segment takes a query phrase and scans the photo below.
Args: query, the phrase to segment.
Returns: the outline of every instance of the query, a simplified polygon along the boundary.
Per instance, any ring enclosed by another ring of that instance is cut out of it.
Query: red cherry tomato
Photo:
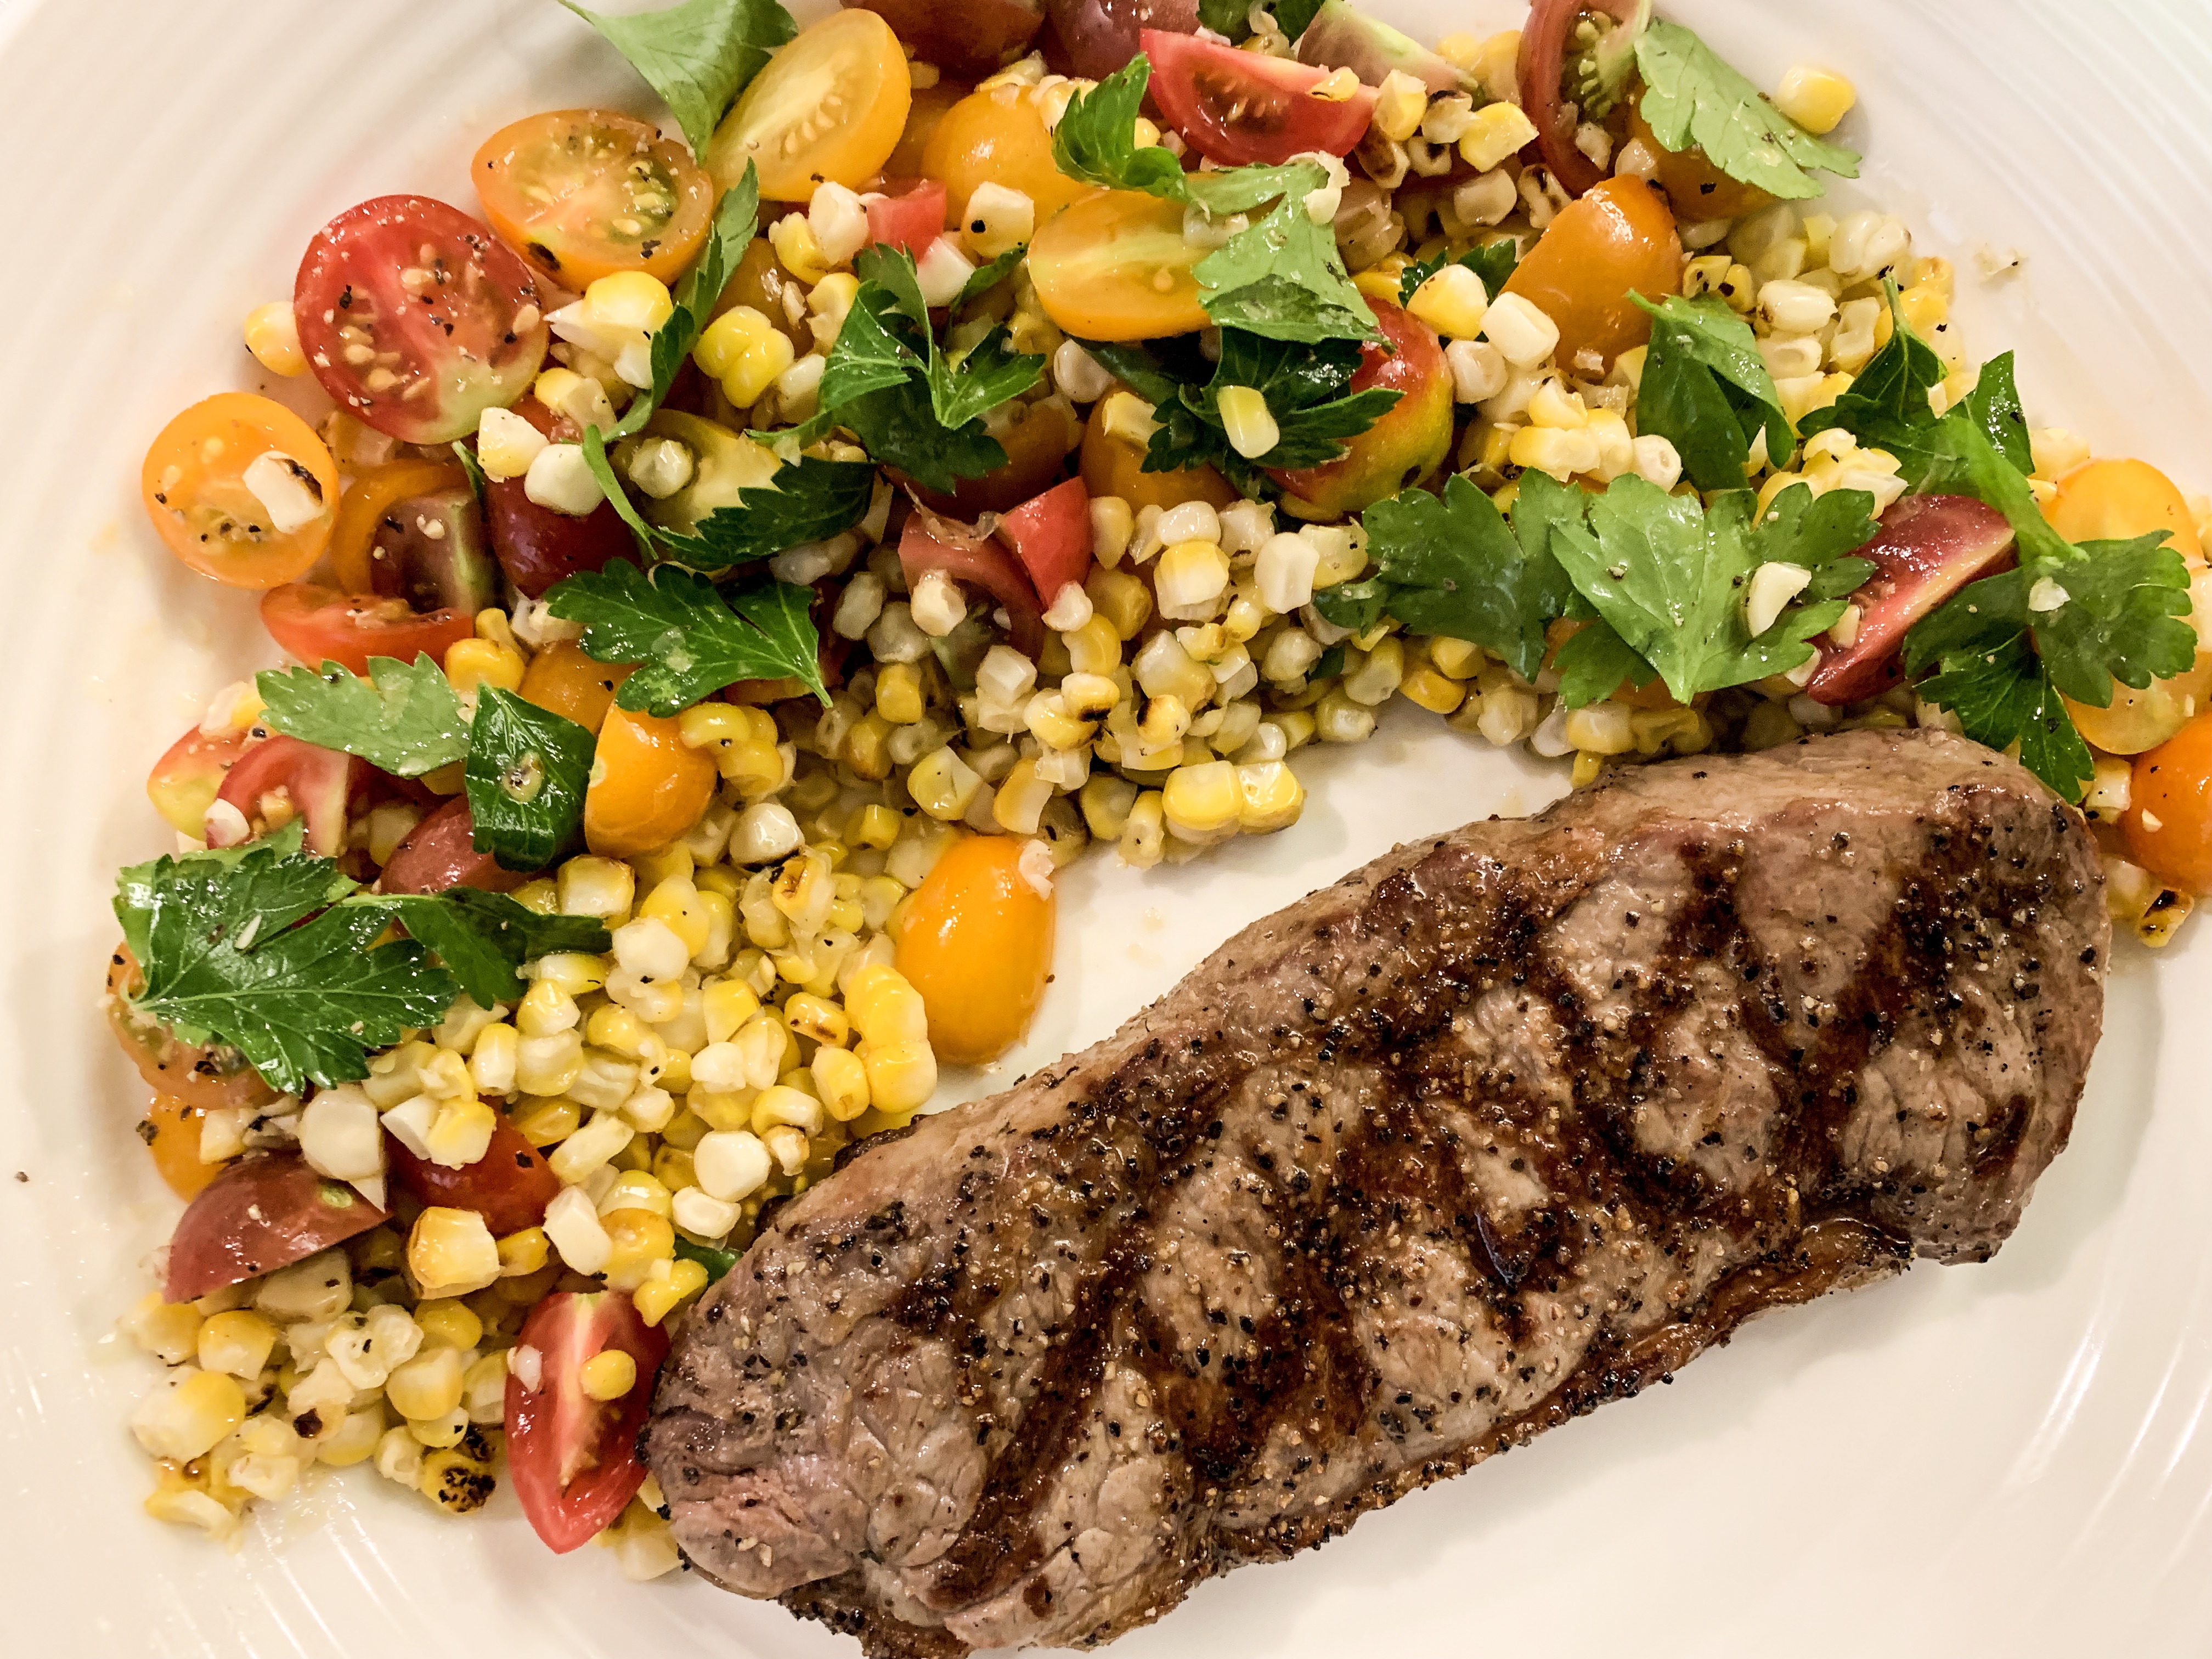
[[[1069,72],[1084,78],[1102,79],[1126,65],[1139,49],[1140,33],[1146,29],[1192,34],[1198,26],[1197,0],[1046,0],[1046,9],[1068,61]]]
[[[903,247],[918,259],[942,232],[946,222],[947,193],[945,183],[935,179],[886,181],[886,192],[868,201],[869,235],[872,243]]]
[[[1044,20],[1041,0],[840,0],[845,7],[872,9],[890,23],[900,40],[912,47],[917,58],[956,76],[974,77],[994,72],[1025,49]]]
[[[236,807],[247,823],[246,834],[220,836],[211,825],[208,839],[211,846],[234,845],[297,818],[305,820],[306,847],[323,857],[333,858],[344,849],[350,811],[373,775],[373,769],[356,757],[278,734],[248,747],[226,775],[216,799]]]
[[[508,1458],[517,1497],[538,1536],[557,1554],[577,1549],[617,1517],[644,1481],[646,1472],[635,1455],[635,1440],[648,1413],[654,1377],[669,1346],[665,1331],[646,1324],[628,1294],[560,1292],[537,1304],[516,1340],[516,1352],[529,1349],[537,1356],[538,1385],[533,1390],[511,1368],[504,1396]],[[579,1376],[586,1360],[617,1347],[636,1362],[636,1382],[629,1392],[617,1401],[597,1402],[584,1393]]]
[[[380,1224],[388,1215],[350,1186],[325,1180],[294,1153],[270,1153],[247,1158],[228,1167],[193,1200],[179,1222],[170,1243],[164,1297],[171,1304],[193,1300],[215,1290],[289,1266]]]
[[[1001,516],[997,532],[1012,548],[1048,610],[1064,586],[1083,583],[1092,562],[1092,538],[1087,489],[1079,477],[1063,482]]]
[[[436,893],[460,885],[495,891],[508,891],[529,878],[525,873],[504,870],[491,854],[477,851],[474,846],[472,817],[467,798],[457,795],[426,817],[398,843],[383,872],[378,886],[386,893]]]
[[[1296,155],[1319,150],[1342,156],[1355,147],[1369,128],[1376,94],[1363,85],[1343,100],[1324,100],[1311,94],[1330,71],[1154,28],[1146,28],[1141,36],[1143,50],[1154,65],[1149,89],[1172,125],[1200,153],[1224,165],[1285,163]]]
[[[139,964],[127,945],[118,944],[106,979],[108,1018],[118,1042],[149,1086],[196,1112],[210,1109],[260,1105],[276,1099],[277,1094],[234,1048],[181,1043],[164,1024],[138,1012],[127,1000],[144,988]]]
[[[489,482],[486,489],[487,514],[493,551],[507,576],[526,595],[536,599],[568,575],[600,569],[613,558],[636,556],[635,543],[611,503],[603,502],[587,516],[575,517],[530,501],[523,478]],[[577,442],[581,432],[532,397],[517,404],[514,410],[554,441]]]
[[[1836,707],[1877,696],[1903,678],[1902,649],[1908,629],[1968,583],[2011,564],[2014,537],[2003,515],[1973,497],[1931,495],[1902,501],[1887,514],[1875,538],[1856,553],[1877,565],[1878,572],[1854,598],[1862,615],[1852,645],[1841,647],[1823,637],[1820,660],[1806,690],[1814,701]]]
[[[440,446],[471,434],[486,408],[513,404],[529,387],[550,343],[543,297],[531,268],[479,222],[442,203],[418,196],[392,196],[365,202],[335,218],[312,241],[299,269],[294,301],[298,332],[311,368],[330,396],[365,423],[405,442]]]
[[[561,1183],[538,1151],[503,1118],[496,1125],[485,1153],[477,1163],[455,1170],[418,1158],[392,1136],[385,1137],[390,1170],[399,1187],[427,1206],[477,1212],[494,1237],[501,1237],[541,1224],[548,1205],[561,1189]]]
[[[1578,21],[1587,12],[1604,12],[1625,25],[1638,13],[1638,0],[1535,0],[1523,29],[1517,67],[1522,105],[1538,131],[1538,141],[1544,161],[1569,195],[1580,197],[1607,175],[1574,144],[1576,121],[1561,94],[1570,39]]]
[[[262,619],[270,635],[292,658],[312,667],[333,660],[356,674],[367,674],[370,658],[385,657],[409,662],[426,654],[441,663],[451,645],[474,635],[474,617],[456,608],[425,613],[414,612],[404,600],[367,594],[349,595],[315,584],[292,583],[270,591],[261,601]]]
[[[1006,608],[1015,647],[1034,657],[1043,643],[1042,610],[1029,575],[1012,555],[989,538],[977,535],[972,526],[917,507],[907,522],[898,547],[902,566],[910,586],[930,571],[939,571],[958,581],[983,589]]]

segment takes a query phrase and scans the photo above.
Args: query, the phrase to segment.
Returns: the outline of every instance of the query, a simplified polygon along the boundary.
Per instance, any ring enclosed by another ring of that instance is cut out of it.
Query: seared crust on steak
[[[1756,755],[1623,769],[1531,821],[1481,823],[1389,856],[1243,933],[1115,1036],[998,1096],[921,1121],[793,1201],[691,1316],[663,1374],[646,1447],[690,1560],[720,1584],[827,1620],[878,1656],[949,1656],[990,1646],[1095,1644],[1161,1615],[1208,1575],[1322,1542],[1367,1510],[1670,1373],[1759,1312],[1898,1272],[1912,1255],[1979,1261],[1996,1249],[2067,1133],[2100,1025],[2108,932],[2097,859],[2081,820],[2014,763],[1944,733],[1864,732]]]

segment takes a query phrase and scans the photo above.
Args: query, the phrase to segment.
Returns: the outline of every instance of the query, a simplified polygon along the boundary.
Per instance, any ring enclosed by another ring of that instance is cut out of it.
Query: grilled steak
[[[2014,763],[1940,732],[1856,732],[1763,755],[1630,769],[1531,821],[1482,823],[1392,854],[1244,932],[1115,1036],[1000,1095],[924,1121],[791,1202],[690,1319],[663,1375],[646,1447],[690,1560],[718,1583],[826,1620],[878,1656],[954,1656],[978,1647],[1097,1644],[1164,1613],[1205,1577],[1322,1542],[1369,1510],[1669,1374],[1755,1314],[1899,1272],[1913,1255],[1980,1261],[2008,1237],[2038,1176],[2063,1145],[2099,1028],[2107,932],[2098,864],[2082,822]]]

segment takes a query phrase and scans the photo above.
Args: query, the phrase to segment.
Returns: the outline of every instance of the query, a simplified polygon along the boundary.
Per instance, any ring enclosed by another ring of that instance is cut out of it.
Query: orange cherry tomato
[[[2203,566],[2203,555],[2193,515],[2182,492],[2162,471],[2147,463],[2133,459],[2106,459],[2087,462],[2057,480],[2057,493],[2044,509],[2048,522],[2070,541],[2129,540],[2160,530],[2171,532],[2169,544],[2194,568]]]
[[[183,1043],[162,1024],[138,1012],[127,999],[143,989],[144,979],[131,947],[118,941],[106,977],[107,1008],[111,1026],[119,1045],[150,1087],[196,1109],[261,1105],[276,1099],[278,1095],[237,1050],[225,1047]]]
[[[955,103],[937,119],[921,150],[919,173],[945,184],[949,214],[956,222],[977,186],[990,182],[1030,196],[1039,226],[1093,188],[1061,173],[1054,160],[1052,137],[1031,91],[1007,86],[971,94]]]
[[[1208,325],[1193,267],[1210,252],[1183,237],[1182,206],[1139,191],[1099,190],[1079,198],[1039,228],[1030,247],[1029,267],[1041,305],[1057,326],[1082,338],[1109,341],[1137,340],[1189,332]]]
[[[1107,401],[1103,398],[1092,409],[1085,429],[1079,457],[1079,471],[1086,489],[1091,496],[1113,495],[1127,500],[1133,512],[1152,505],[1164,510],[1188,501],[1201,500],[1219,508],[1241,499],[1238,492],[1212,466],[1168,471],[1143,471],[1146,449],[1107,430],[1101,415]]]
[[[1018,872],[1018,863],[1026,842],[1015,837],[978,836],[964,839],[950,848],[902,908],[896,921],[896,967],[921,996],[927,1011],[931,1043],[940,1060],[978,1065],[996,1058],[1021,1040],[1041,1001],[1051,966],[1055,901],[1040,896]]]
[[[177,416],[155,440],[142,468],[142,496],[149,516],[169,550],[189,568],[227,584],[249,589],[268,589],[297,579],[316,562],[331,540],[337,515],[339,477],[330,451],[304,420],[281,404],[256,394],[228,392],[205,398]],[[281,529],[252,487],[256,482],[281,492],[284,510],[313,512]],[[257,470],[256,464],[273,456],[271,465]]]
[[[222,1163],[204,1163],[199,1157],[202,1124],[207,1108],[157,1091],[137,1129],[164,1182],[179,1199],[189,1200],[205,1188],[225,1166]]]
[[[653,126],[626,115],[599,110],[571,110],[528,117],[495,133],[477,153],[471,170],[488,219],[498,235],[548,277],[573,290],[617,271],[642,270],[670,284],[690,264],[705,240],[714,203],[714,184],[682,145],[662,137]]]
[[[749,161],[757,166],[761,197],[769,201],[807,202],[817,184],[827,180],[857,188],[884,168],[906,125],[911,101],[911,74],[897,37],[880,16],[867,10],[840,10],[817,21],[776,52],[738,100],[708,143],[705,161],[716,183],[726,190],[737,185]]]
[[[925,159],[926,148],[946,113],[969,96],[973,88],[966,82],[943,77],[931,87],[913,89],[908,114],[898,143],[884,163],[884,172],[889,180],[928,176]]]
[[[1629,296],[1634,292],[1654,301],[1679,290],[1684,258],[1675,223],[1662,192],[1632,177],[1606,179],[1558,215],[1505,285],[1504,292],[1519,295],[1547,313],[1560,329],[1558,362],[1571,372],[1594,377],[1605,372],[1620,352],[1649,343],[1650,319]]]
[[[587,656],[574,641],[562,641],[546,647],[531,659],[519,692],[524,699],[564,717],[597,735],[602,727],[617,688],[635,670],[635,665],[602,664]]]
[[[2212,894],[2212,714],[2194,718],[2168,741],[2137,759],[2133,769],[2130,806],[2121,822],[2130,856],[2169,884],[2197,896]]]
[[[380,525],[392,507],[404,500],[465,483],[465,475],[457,464],[424,459],[399,459],[366,470],[355,476],[340,499],[337,523],[331,538],[330,556],[338,589],[348,593],[365,595],[376,592],[373,553]]]
[[[1663,149],[1639,109],[1643,93],[1639,88],[1629,104],[1630,137],[1641,142],[1658,160],[1657,179],[1678,220],[1691,223],[1741,217],[1770,205],[1776,198],[1759,187],[1737,180],[1712,165],[1698,146],[1680,152]]]
[[[1009,459],[979,479],[964,480],[952,495],[925,490],[919,493],[932,505],[960,518],[973,519],[985,512],[1003,513],[1038,495],[1060,477],[1069,451],[1076,446],[1080,434],[1073,415],[1062,401],[1046,399],[1028,404],[1014,424],[998,439]]]
[[[609,707],[599,732],[592,782],[586,792],[583,829],[591,852],[605,857],[630,858],[665,846],[690,829],[712,799],[718,775],[709,753],[683,743],[678,720]]]

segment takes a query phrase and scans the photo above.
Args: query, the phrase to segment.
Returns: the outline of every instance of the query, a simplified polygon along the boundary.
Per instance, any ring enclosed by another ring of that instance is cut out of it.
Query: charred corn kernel
[[[646,1281],[653,1263],[672,1258],[675,1237],[668,1218],[640,1207],[614,1210],[600,1218],[611,1247],[603,1271],[609,1289],[631,1292]]]
[[[422,1211],[408,1235],[407,1268],[423,1298],[465,1295],[486,1287],[501,1276],[502,1265],[496,1245],[478,1212],[434,1206]]]
[[[1215,761],[1200,764],[1184,764],[1170,773],[1163,786],[1163,805],[1167,828],[1185,840],[1201,841],[1234,830],[1238,823],[1239,796],[1236,769],[1225,761]]]
[[[1832,131],[1856,104],[1856,86],[1844,76],[1815,65],[1800,64],[1785,72],[1775,95],[1775,106],[1788,118],[1813,134],[1826,134]]]
[[[657,1326],[674,1309],[704,1289],[708,1282],[708,1271],[699,1261],[686,1260],[671,1261],[665,1273],[655,1273],[633,1292],[633,1303],[647,1325]]]
[[[830,264],[814,234],[807,215],[788,214],[771,223],[766,234],[783,267],[805,283],[818,283],[829,274]]]
[[[830,1000],[803,992],[787,999],[784,1010],[792,1029],[797,1035],[831,1047],[842,1047],[849,1038],[850,1024],[846,1012]]]
[[[1119,642],[1134,638],[1152,612],[1151,589],[1141,578],[1127,571],[1093,568],[1085,581],[1085,590],[1094,606],[1094,621],[1103,617]],[[1085,672],[1109,672],[1113,662]],[[1119,662],[1118,644],[1114,660]]]
[[[1283,829],[1297,821],[1302,812],[1306,793],[1290,767],[1279,760],[1236,768],[1238,827],[1248,833],[1264,833]]]
[[[937,1067],[933,1051],[926,1039],[909,1039],[870,1046],[861,1054],[872,1103],[877,1110],[891,1115],[909,1114],[927,1103],[936,1088]]]
[[[447,1298],[422,1303],[415,1310],[414,1321],[422,1332],[425,1349],[442,1346],[462,1351],[473,1350],[481,1340],[484,1331],[482,1320],[463,1300]],[[504,1275],[507,1239],[498,1242]]]
[[[1405,674],[1398,689],[1410,700],[1428,711],[1441,715],[1449,715],[1456,710],[1466,697],[1466,687],[1428,665],[1419,665]]]
[[[306,374],[308,365],[299,338],[294,307],[289,299],[267,302],[247,313],[243,330],[245,343],[256,360],[270,373],[286,377],[295,377]]]
[[[263,1316],[249,1310],[238,1310],[216,1314],[199,1327],[196,1344],[198,1361],[204,1370],[220,1372],[249,1381],[258,1377],[268,1361],[278,1333],[275,1325]]]
[[[689,958],[698,957],[707,946],[711,921],[696,887],[688,876],[671,876],[655,884],[638,909],[641,916],[659,921],[678,936]]]
[[[442,1511],[455,1515],[472,1512],[483,1505],[495,1488],[496,1481],[487,1454],[480,1456],[476,1449],[483,1443],[481,1434],[469,1434],[465,1428],[453,1443],[424,1451],[413,1484]]]
[[[1247,459],[1256,459],[1273,450],[1279,440],[1279,428],[1262,392],[1250,386],[1233,386],[1223,388],[1218,397],[1218,411],[1231,446]]]
[[[865,1062],[850,1050],[841,1047],[827,1047],[818,1049],[811,1064],[811,1072],[825,1111],[830,1118],[841,1122],[852,1121],[870,1108],[871,1098]]]
[[[926,710],[921,671],[914,664],[895,663],[884,665],[877,676],[874,712],[893,726],[911,725],[920,720]]]
[[[1490,300],[1480,276],[1471,269],[1457,264],[1447,264],[1422,283],[1406,308],[1447,339],[1474,339],[1481,333]]]
[[[532,1146],[543,1148],[562,1141],[575,1132],[581,1121],[581,1108],[574,1101],[562,1097],[524,1100],[511,1118],[515,1127]]]
[[[143,1401],[129,1419],[133,1434],[150,1455],[185,1462],[203,1456],[244,1423],[246,1409],[244,1394],[237,1377],[221,1372],[187,1368],[180,1376],[173,1374]]]
[[[428,1421],[444,1417],[460,1404],[467,1362],[464,1350],[442,1346],[428,1349],[392,1370],[386,1385],[386,1396],[394,1410],[412,1421]]]
[[[1134,868],[1146,869],[1158,865],[1164,853],[1165,834],[1164,804],[1160,790],[1143,790],[1130,804],[1117,842],[1121,860]]]
[[[856,808],[848,818],[845,829],[846,839],[852,844],[879,850],[887,849],[896,839],[900,825],[900,816],[887,806],[873,804]]]
[[[465,693],[488,684],[512,692],[520,690],[526,665],[519,650],[481,638],[473,637],[454,642],[447,651],[443,666],[447,678],[456,691]]]
[[[604,1350],[584,1362],[578,1372],[578,1382],[583,1393],[591,1400],[605,1403],[623,1398],[635,1387],[638,1375],[635,1361],[629,1352],[617,1347]]]

